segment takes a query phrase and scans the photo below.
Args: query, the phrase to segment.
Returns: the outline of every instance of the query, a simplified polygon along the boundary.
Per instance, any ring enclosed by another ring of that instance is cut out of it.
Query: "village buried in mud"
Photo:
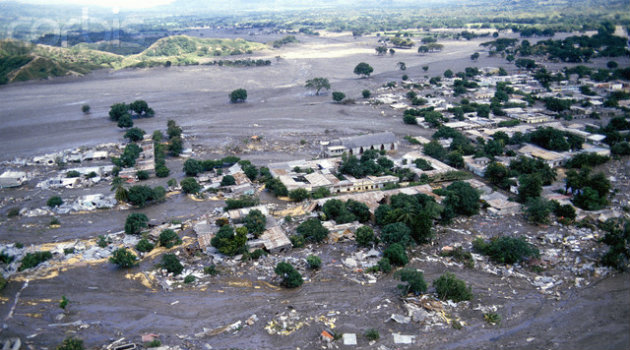
[[[473,30],[452,38],[453,30],[433,28],[422,34],[386,37],[386,33],[357,35],[349,32],[296,35],[296,42],[254,53],[252,58],[270,62],[260,67],[187,66],[128,69],[8,85],[1,88],[3,131],[5,154],[0,157],[0,313],[3,318],[0,340],[6,349],[53,349],[73,338],[91,349],[369,349],[626,348],[630,345],[628,290],[630,175],[628,56],[593,58],[588,67],[540,56],[508,60],[503,57],[530,49],[513,31]],[[628,35],[621,26],[589,33],[605,38]],[[535,48],[543,38],[529,38]],[[609,67],[607,79],[596,76]],[[32,101],[29,91],[35,92],[41,101]],[[160,84],[172,81],[169,92]],[[95,96],[106,87],[109,95]],[[60,95],[58,103],[45,98]],[[414,44],[427,50],[410,50]],[[391,43],[402,37],[409,42]]]

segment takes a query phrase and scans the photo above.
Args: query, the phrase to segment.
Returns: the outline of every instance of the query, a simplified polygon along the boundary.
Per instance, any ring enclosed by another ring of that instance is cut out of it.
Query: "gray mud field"
[[[359,250],[353,241],[291,250],[274,258],[303,258],[314,252],[323,258],[321,271],[300,270],[308,281],[298,290],[279,289],[277,281],[266,282],[260,270],[271,265],[271,255],[258,262],[233,262],[228,272],[204,279],[204,288],[183,285],[168,292],[155,283],[150,288],[131,276],[154,268],[160,258],[144,259],[138,268],[119,270],[107,262],[66,266],[41,279],[10,281],[0,300],[0,315],[3,325],[0,337],[20,336],[30,349],[54,349],[66,336],[78,336],[92,349],[122,338],[139,344],[141,334],[156,333],[164,345],[179,345],[183,349],[306,349],[327,348],[318,336],[324,329],[357,334],[358,346],[332,345],[344,349],[508,349],[630,349],[630,280],[627,273],[589,274],[581,286],[565,283],[544,294],[526,277],[451,264],[439,255],[440,248],[460,241],[469,247],[473,236],[440,229],[433,244],[416,248],[410,255],[410,266],[422,270],[428,284],[448,270],[471,285],[475,298],[448,311],[443,325],[410,322],[402,325],[390,320],[391,314],[406,314],[394,274],[382,275],[374,284],[358,279],[361,274],[345,267],[341,261]],[[237,151],[239,156],[260,165],[276,161],[315,157],[319,140],[370,132],[391,131],[400,137],[407,135],[430,135],[434,132],[401,123],[401,112],[385,106],[370,106],[360,97],[362,89],[374,90],[407,73],[410,79],[441,75],[445,70],[462,71],[466,66],[515,68],[503,59],[483,56],[475,63],[468,58],[489,37],[471,41],[445,41],[444,52],[422,56],[414,49],[397,51],[396,55],[379,57],[374,54],[376,39],[346,35],[316,38],[299,36],[301,43],[255,55],[272,61],[272,66],[252,68],[197,66],[96,72],[86,76],[0,86],[0,160],[29,157],[70,148],[122,141],[122,133],[107,116],[111,104],[143,99],[157,112],[154,118],[134,121],[137,126],[147,131],[164,130],[168,119],[177,120],[197,158],[215,158]],[[1,243],[20,241],[26,245],[94,238],[102,234],[121,231],[127,211],[102,211],[61,217],[62,227],[53,231],[46,228],[50,217],[5,219],[8,208],[0,208],[3,216],[0,232]],[[541,239],[547,232],[562,229],[519,225],[520,217],[494,219],[484,215],[458,222],[454,227],[491,237],[507,232]],[[196,202],[181,194],[165,202],[137,210],[162,221],[192,219],[224,205],[222,201]],[[24,197],[30,207],[44,206],[46,199],[60,191],[35,189],[33,181],[22,189],[2,190],[0,197]],[[283,314],[298,314],[304,325],[289,335],[270,335],[264,326]],[[303,88],[305,80],[319,76],[329,78],[333,89],[317,97]],[[192,266],[207,266],[208,258],[183,248],[178,252]],[[361,60],[375,67],[373,76],[361,80],[351,72]],[[247,103],[234,105],[228,102],[228,92],[241,87],[248,91]],[[497,326],[485,323],[482,311],[494,307],[503,319]],[[357,102],[353,105],[333,104],[330,92],[341,91]],[[417,335],[415,345],[394,344],[391,333]],[[601,243],[584,248],[585,259],[592,259],[603,250]],[[181,161],[169,161],[172,177],[182,180]],[[362,334],[373,327],[382,337],[370,344]],[[543,275],[553,276],[565,274],[564,266],[551,266]],[[72,300],[66,313],[58,306],[62,294]],[[214,334],[210,331],[242,321],[239,327]],[[109,192],[109,184],[102,184],[84,191]],[[448,324],[457,317],[464,326],[457,330]],[[258,146],[245,141],[255,135],[263,138]],[[80,112],[82,103],[92,106],[89,116]],[[409,68],[403,73],[395,65],[403,60]],[[165,184],[165,179],[153,180],[152,186]],[[258,319],[251,324],[245,323],[254,313]],[[420,68],[429,65],[428,73]]]

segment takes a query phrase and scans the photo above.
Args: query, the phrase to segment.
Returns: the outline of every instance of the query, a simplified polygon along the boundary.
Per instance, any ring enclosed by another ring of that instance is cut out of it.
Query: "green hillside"
[[[69,75],[82,75],[94,70],[104,68],[120,69],[130,67],[148,67],[168,65],[187,65],[203,63],[207,62],[218,56],[225,56],[247,54],[266,48],[266,45],[239,39],[209,39],[184,36],[174,36],[161,39],[139,54],[125,56],[92,49],[98,45],[79,44],[70,48],[63,48],[22,42],[9,39],[0,41],[0,84],[5,84],[16,81],[22,81]]]

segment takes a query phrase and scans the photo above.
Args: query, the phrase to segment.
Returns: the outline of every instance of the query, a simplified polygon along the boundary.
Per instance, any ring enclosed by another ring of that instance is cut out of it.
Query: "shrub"
[[[322,261],[321,260],[318,256],[313,255],[309,255],[306,259],[309,268],[314,269],[319,269],[321,266]]]
[[[162,268],[166,269],[169,273],[174,273],[172,274],[176,275],[180,274],[183,270],[183,266],[175,254],[166,254],[162,257],[161,264]]]
[[[549,223],[549,215],[552,211],[552,207],[551,203],[547,200],[541,197],[537,197],[535,198],[530,198],[527,202],[525,212],[528,220],[533,223],[540,224],[544,224]]]
[[[225,210],[239,209],[240,208],[249,207],[257,205],[259,201],[257,197],[251,196],[241,195],[243,196],[239,196],[236,200],[231,198],[226,200],[226,205]]]
[[[260,210],[255,209],[250,211],[247,215],[244,220],[244,225],[247,229],[249,233],[252,233],[255,237],[259,237],[265,230],[266,226],[266,218]]]
[[[369,98],[371,96],[371,92],[369,90],[365,89],[363,90],[362,91],[362,97],[365,98]]]
[[[384,273],[388,273],[391,272],[392,268],[391,264],[388,258],[383,258],[378,261],[377,266],[378,270],[379,270]]]
[[[170,229],[165,229],[160,233],[159,237],[159,241],[160,245],[165,247],[168,248],[172,248],[173,246],[181,244],[182,242],[178,235],[172,230]]]
[[[303,284],[303,279],[301,275],[291,264],[284,262],[280,262],[275,266],[274,272],[278,275],[282,277],[281,285],[287,288],[297,288]]]
[[[483,254],[488,255],[490,259],[498,263],[513,264],[530,257],[537,257],[539,253],[538,249],[530,243],[526,242],[523,237],[518,238],[508,237],[499,237],[487,243],[482,239],[476,239],[473,243],[474,249]]]
[[[76,253],[75,252],[75,248],[73,247],[69,247],[71,248],[64,248],[63,253],[64,251],[64,255],[68,255]]]
[[[235,178],[231,175],[225,175],[222,179],[220,185],[221,186],[225,187],[226,186],[231,186],[236,184]]]
[[[150,342],[146,344],[147,349],[148,348],[151,348],[160,347],[162,344],[160,340],[159,339],[155,339]]]
[[[359,228],[358,228],[355,234],[355,239],[358,245],[362,247],[371,247],[374,242],[376,241],[376,236],[375,238],[374,232],[371,227],[367,226],[363,226]]]
[[[116,264],[120,268],[129,268],[135,265],[137,260],[136,256],[125,248],[120,248],[113,252],[113,253],[109,260],[112,263]]]
[[[214,276],[218,274],[219,273],[215,265],[212,265],[204,267],[204,273],[208,275]]]
[[[69,303],[69,299],[67,299],[65,295],[63,295],[60,301],[59,306],[60,308],[65,310],[67,306]]]
[[[156,174],[157,177],[162,178],[168,177],[170,175],[170,171],[165,165],[161,164],[157,166],[156,166],[155,170]]]
[[[20,209],[16,207],[13,207],[12,209],[11,207],[7,213],[7,217],[9,217],[9,218],[18,216],[19,214]]]
[[[70,337],[65,339],[64,340],[61,345],[60,345],[55,349],[58,350],[83,350],[85,349],[82,340]]]
[[[250,255],[251,259],[256,260],[257,260],[261,257],[267,255],[267,253],[262,249],[255,249]]]
[[[455,275],[447,272],[434,281],[433,284],[440,299],[445,300],[449,299],[455,301],[453,302],[458,302],[466,300],[471,300],[473,296],[470,287],[467,287],[464,281],[457,279]]]
[[[194,275],[187,275],[184,279],[184,283],[187,284],[193,283],[196,279]]]
[[[233,90],[229,95],[229,96],[231,103],[241,103],[246,101],[247,97],[247,91],[244,89],[240,88],[240,89]]]
[[[296,228],[297,233],[303,236],[306,240],[318,243],[322,242],[328,235],[329,231],[325,228],[317,218],[312,218],[305,221]]]
[[[141,181],[149,179],[150,175],[149,176],[149,172],[142,170],[140,170],[136,172],[137,179]]]
[[[194,194],[198,193],[201,189],[201,187],[194,178],[190,177],[183,179],[180,184],[183,192],[189,194]]]
[[[379,339],[380,337],[378,330],[371,328],[372,329],[368,329],[364,334],[364,335],[368,341],[375,341]]]
[[[56,226],[60,225],[60,222],[58,218],[54,217],[52,218],[51,219],[51,220],[49,224],[49,226]]]
[[[128,139],[132,142],[134,142],[142,140],[144,135],[145,135],[145,131],[139,128],[131,128],[124,134],[124,138]]]
[[[153,244],[148,240],[146,238],[142,238],[137,244],[136,247],[135,247],[137,251],[142,252],[149,252],[154,249],[154,244]]]
[[[404,224],[399,222],[395,222],[384,226],[381,233],[381,241],[388,245],[396,243],[400,244],[403,246],[409,246],[412,242],[411,234],[411,230]]]
[[[7,265],[11,263],[12,263],[15,258],[14,256],[8,255],[8,254],[4,252],[0,252],[0,263],[7,264]]]
[[[303,201],[309,197],[309,194],[307,190],[302,188],[298,188],[289,192],[289,197],[292,201],[299,202]]]
[[[177,180],[173,178],[172,178],[167,181],[167,185],[170,187],[177,187],[178,185]]]
[[[484,320],[488,323],[494,325],[499,324],[501,320],[501,316],[499,314],[495,313],[485,313],[484,316]]]
[[[304,236],[297,234],[299,235],[292,235],[290,238],[293,248],[301,248],[305,246],[305,241]]]
[[[139,213],[132,213],[127,216],[125,223],[124,229],[126,234],[139,234],[143,228],[147,227],[149,219],[145,214]]]
[[[418,294],[426,292],[427,288],[427,285],[424,279],[423,273],[415,269],[409,268],[404,268],[396,273],[402,282],[407,282],[405,285],[401,284],[397,286],[403,293],[405,295],[411,292],[417,295]]]
[[[110,242],[104,235],[100,235],[98,236],[99,240],[97,241],[97,245],[102,248],[104,248],[108,246]]]
[[[81,175],[81,173],[77,171],[73,170],[72,171],[68,171],[66,174],[66,178],[73,178],[80,177]]]
[[[332,94],[332,97],[333,101],[337,102],[341,102],[346,96],[343,92],[334,91]]]
[[[49,251],[41,251],[39,252],[31,253],[27,253],[22,260],[18,271],[23,271],[23,270],[35,267],[41,263],[46,261],[52,258],[52,253]]]
[[[54,197],[50,197],[47,202],[47,206],[48,206],[51,208],[57,207],[63,204],[63,200],[58,196],[52,196]],[[19,214],[19,211],[18,212]]]
[[[84,114],[89,114],[91,108],[90,107],[88,104],[83,104],[81,108],[81,109]]]
[[[330,191],[326,188],[324,187],[320,187],[312,192],[311,195],[313,199],[319,199],[327,197],[331,195]]]
[[[403,266],[407,264],[408,260],[404,247],[398,243],[391,244],[384,252],[383,256],[388,259],[391,264],[398,266]]]

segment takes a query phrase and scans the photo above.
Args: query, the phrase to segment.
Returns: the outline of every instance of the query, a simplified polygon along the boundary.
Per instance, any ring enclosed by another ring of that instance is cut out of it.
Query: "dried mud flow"
[[[443,246],[471,238],[451,230],[441,230],[432,245],[419,247],[413,251],[410,266],[421,269],[429,282],[449,270],[471,285],[475,297],[469,306],[456,308],[457,316],[466,323],[460,331],[449,326],[426,328],[419,323],[398,324],[388,319],[393,314],[406,314],[394,275],[380,276],[375,284],[362,283],[340,262],[358,249],[351,241],[314,248],[324,261],[321,271],[305,273],[308,280],[299,290],[285,290],[259,280],[252,263],[236,268],[237,273],[209,278],[210,283],[202,288],[185,287],[166,292],[156,283],[146,287],[136,274],[153,269],[159,258],[147,259],[131,271],[117,270],[110,263],[71,265],[44,278],[10,282],[0,297],[0,339],[18,336],[33,349],[54,349],[66,336],[77,336],[94,349],[123,337],[138,344],[143,333],[157,333],[164,345],[179,345],[184,349],[231,349],[313,349],[323,347],[318,335],[326,326],[316,318],[334,318],[335,331],[356,333],[360,342],[353,348],[428,349],[628,349],[630,345],[630,281],[628,273],[612,273],[602,277],[591,277],[586,286],[565,285],[546,295],[522,277],[494,275],[483,270],[448,265],[432,258]],[[447,68],[457,72],[468,66],[514,68],[503,59],[485,57],[474,63],[468,58],[484,39],[467,42],[445,42],[444,53],[420,56],[413,50],[398,50],[394,56],[378,57],[374,55],[375,39],[346,36],[316,38],[300,37],[301,44],[259,54],[274,60],[270,67],[236,68],[205,66],[159,68],[146,70],[98,71],[85,77],[23,83],[0,87],[0,160],[27,157],[70,148],[120,141],[123,133],[106,117],[110,104],[144,98],[157,113],[155,118],[136,121],[137,126],[148,131],[164,129],[167,119],[176,119],[197,155],[223,154],[234,147],[248,149],[244,139],[260,135],[267,146],[241,155],[259,165],[274,161],[314,157],[319,139],[359,133],[390,130],[401,137],[409,134],[429,136],[432,131],[404,126],[397,111],[361,104],[360,90],[375,90],[389,80],[399,80],[402,73],[414,78],[441,75]],[[24,218],[0,225],[0,241],[30,244],[93,238],[101,234],[120,231],[127,211],[101,211],[87,214],[63,216],[61,229],[53,231],[43,229],[48,218]],[[138,210],[163,221],[190,219],[222,206],[223,202],[196,202],[178,195],[161,204]],[[514,230],[517,218],[495,219],[479,216],[457,223],[453,228],[473,230],[488,237]],[[302,87],[306,79],[320,76],[329,77],[333,89],[358,100],[356,105],[331,104],[330,92],[314,97]],[[274,317],[292,310],[311,322],[288,336],[269,335],[264,328]],[[0,196],[28,196],[33,207],[41,206],[53,192],[29,187],[1,192]],[[259,320],[236,331],[196,337],[197,333],[220,328],[250,318],[254,313]],[[485,322],[478,306],[497,306],[503,321],[493,327]],[[376,70],[370,79],[359,79],[351,73],[356,63],[366,61]],[[242,87],[248,90],[247,104],[229,105],[227,93]],[[414,345],[392,344],[391,332],[418,335]],[[371,327],[379,330],[382,339],[371,345],[361,334]],[[542,236],[541,228],[522,224],[517,230],[521,235]],[[56,319],[62,312],[57,303],[63,294],[72,301],[63,319]],[[181,180],[181,161],[169,161],[169,167]],[[191,265],[205,265],[205,257],[186,256]],[[110,190],[105,183],[84,191],[102,192]],[[286,253],[292,256],[308,256],[308,248]],[[83,116],[79,107],[89,103],[93,113]],[[403,60],[409,68],[403,73],[395,65]],[[306,147],[298,146],[301,139],[309,141]],[[430,65],[426,74],[420,67]]]

